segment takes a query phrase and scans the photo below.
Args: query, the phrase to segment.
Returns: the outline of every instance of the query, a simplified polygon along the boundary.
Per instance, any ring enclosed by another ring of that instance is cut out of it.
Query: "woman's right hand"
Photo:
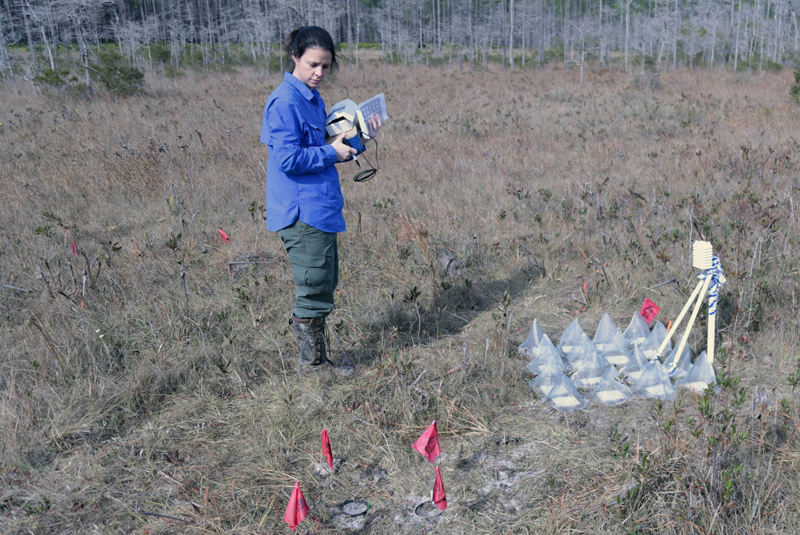
[[[330,145],[335,149],[337,156],[337,162],[342,162],[350,160],[357,152],[356,148],[351,147],[344,142],[346,133],[341,133]]]

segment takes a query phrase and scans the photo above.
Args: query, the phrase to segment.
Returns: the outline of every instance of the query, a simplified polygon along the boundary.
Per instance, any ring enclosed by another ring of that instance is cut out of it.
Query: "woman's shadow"
[[[396,352],[416,346],[425,346],[443,338],[458,335],[479,316],[491,310],[496,332],[507,333],[511,303],[532,284],[536,284],[544,275],[544,269],[531,263],[515,272],[511,277],[493,280],[487,280],[476,270],[450,253],[443,253],[438,258],[438,268],[435,274],[428,270],[424,287],[420,285],[405,289],[401,292],[393,291],[381,302],[373,303],[370,319],[363,325],[360,340],[355,342],[348,348],[343,346],[342,330],[344,323],[329,322],[335,352],[343,351],[348,364],[368,365],[387,352]]]

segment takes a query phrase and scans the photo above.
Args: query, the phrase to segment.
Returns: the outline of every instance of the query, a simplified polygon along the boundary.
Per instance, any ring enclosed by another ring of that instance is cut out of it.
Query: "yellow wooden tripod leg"
[[[690,333],[695,321],[708,287],[712,277],[708,276],[704,281],[702,285],[702,289],[696,303],[695,307],[691,316],[685,332],[678,347],[676,360],[675,363],[677,363],[688,340]]]
[[[669,341],[677,329],[692,303],[694,302],[697,295],[700,291],[704,284],[704,281],[700,280],[695,289],[687,301],[686,304],[673,324],[664,340],[656,353],[656,358],[660,358],[662,352],[663,352]]]

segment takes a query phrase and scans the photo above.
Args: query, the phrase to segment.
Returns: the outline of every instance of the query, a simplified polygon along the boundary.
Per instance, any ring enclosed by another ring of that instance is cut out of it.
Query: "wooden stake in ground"
[[[707,357],[710,363],[713,363],[715,347],[715,329],[719,290],[722,285],[726,282],[718,257],[713,257],[709,277],[711,281],[708,292],[709,297],[708,310],[708,332]]]

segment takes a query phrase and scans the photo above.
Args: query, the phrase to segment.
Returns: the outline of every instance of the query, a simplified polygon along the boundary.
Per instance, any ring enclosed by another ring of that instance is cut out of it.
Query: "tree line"
[[[28,47],[31,61],[55,70],[60,45],[76,46],[88,75],[90,56],[101,43],[113,43],[134,65],[153,62],[153,46],[158,46],[157,59],[177,65],[186,55],[204,64],[224,62],[233,50],[270,69],[270,58],[280,58],[279,45],[287,31],[302,25],[317,25],[327,28],[349,57],[358,61],[359,48],[368,45],[380,48],[385,59],[407,63],[455,61],[485,66],[496,60],[508,68],[557,61],[582,65],[587,59],[605,64],[615,61],[630,69],[726,65],[735,70],[773,68],[800,62],[799,0],[200,0],[0,0],[0,73],[11,74],[9,47]]]

